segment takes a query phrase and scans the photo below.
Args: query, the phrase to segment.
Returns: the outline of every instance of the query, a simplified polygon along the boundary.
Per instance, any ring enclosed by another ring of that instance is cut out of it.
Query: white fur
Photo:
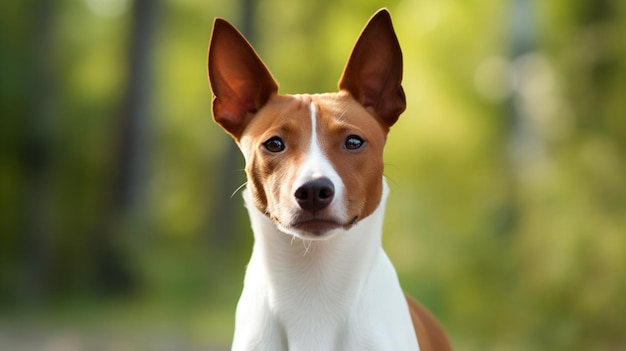
[[[384,210],[389,190],[383,178],[384,188],[381,203],[373,214],[362,220],[349,230],[320,241],[306,241],[280,231],[272,220],[256,209],[246,189],[244,197],[249,213],[255,240],[252,255],[246,273],[243,291],[237,307],[233,350],[301,351],[358,350],[387,350],[398,351],[419,349],[408,308],[394,268],[381,245]]]

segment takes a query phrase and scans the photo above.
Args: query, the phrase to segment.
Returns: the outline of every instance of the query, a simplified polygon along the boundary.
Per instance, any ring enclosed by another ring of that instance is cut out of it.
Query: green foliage
[[[425,1],[294,1],[269,0],[256,3],[255,47],[281,85],[281,93],[333,91],[352,46],[365,21],[378,7],[390,8],[404,55],[408,108],[391,131],[386,151],[386,172],[392,191],[387,210],[384,244],[407,291],[425,303],[445,324],[458,350],[620,350],[626,348],[626,181],[626,47],[622,43],[626,27],[626,6],[620,1]],[[194,0],[158,2],[150,64],[148,140],[144,145],[145,169],[138,186],[144,188],[127,207],[115,205],[122,112],[131,74],[129,62],[133,19],[131,0],[67,0],[51,3],[43,1],[5,2],[0,6],[0,103],[0,312],[0,348],[14,344],[1,331],[8,330],[28,335],[35,327],[44,343],[68,327],[85,346],[107,335],[128,335],[123,343],[132,349],[149,346],[152,331],[162,331],[181,343],[180,349],[229,344],[234,310],[252,240],[239,194],[224,202],[216,194],[236,189],[222,189],[221,179],[242,175],[241,169],[224,169],[224,156],[232,142],[210,119],[210,90],[206,77],[206,53],[213,17],[224,17],[241,27],[241,7],[238,3]],[[232,232],[221,232],[216,214],[224,207],[234,208]]]

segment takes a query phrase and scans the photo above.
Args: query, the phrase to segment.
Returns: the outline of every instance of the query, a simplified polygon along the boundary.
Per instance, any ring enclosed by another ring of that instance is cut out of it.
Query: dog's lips
[[[347,223],[343,223],[337,220],[321,217],[314,217],[308,218],[301,218],[295,221],[291,226],[293,228],[299,231],[304,233],[308,233],[312,234],[316,236],[321,236],[330,231],[341,228],[345,230],[349,229],[356,223],[358,216],[355,216],[352,218]]]
[[[313,234],[317,236],[321,236],[327,232],[335,229],[343,227],[343,224],[333,220],[321,219],[317,219],[313,218],[295,223],[292,227],[300,231]]]

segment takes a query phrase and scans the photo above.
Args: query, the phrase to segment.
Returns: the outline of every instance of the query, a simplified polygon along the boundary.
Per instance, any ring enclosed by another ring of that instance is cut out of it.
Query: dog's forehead
[[[298,100],[301,107],[305,115],[310,119],[313,113],[319,129],[325,129],[325,127],[343,127],[358,126],[365,129],[372,129],[376,131],[383,131],[375,117],[366,109],[354,100],[349,93],[342,91],[343,92],[316,94],[305,94],[291,95],[294,99]]]
[[[347,92],[339,92],[335,93],[311,94],[273,95],[268,102],[251,120],[242,138],[242,144],[249,144],[253,140],[264,141],[274,136],[284,136],[288,135],[292,137],[307,138],[313,129],[312,121],[316,122],[318,137],[326,132],[354,127],[367,132],[369,134],[379,134],[384,137],[387,133],[372,114],[359,104]]]
[[[333,118],[346,113],[350,106],[354,101],[347,93],[341,92],[335,93],[309,94],[276,95],[276,99],[271,99],[269,103],[264,107],[264,114],[269,114],[276,117],[277,116],[288,117],[294,119],[310,119],[313,112],[318,118],[323,114]]]
[[[318,109],[326,112],[336,114],[336,113],[345,114],[356,108],[361,108],[361,106],[353,99],[349,93],[341,91],[343,92],[316,94],[304,94],[294,95],[294,97],[302,99],[306,101],[311,101]]]
[[[322,108],[327,113],[334,114],[339,112],[340,106],[338,94],[298,94],[296,95],[276,95],[270,98],[268,102],[251,120],[244,134],[249,137],[253,136],[262,138],[267,133],[274,133],[278,131],[294,134],[299,134],[311,129],[311,122],[312,112],[318,114],[317,112]],[[312,111],[311,106],[314,107]]]
[[[385,140],[388,128],[382,125],[375,115],[374,111],[366,108],[355,101],[349,93],[345,92],[313,95],[311,97],[315,108],[317,123],[321,130],[331,131],[352,130],[357,134],[363,133],[362,137],[372,138],[379,137]]]

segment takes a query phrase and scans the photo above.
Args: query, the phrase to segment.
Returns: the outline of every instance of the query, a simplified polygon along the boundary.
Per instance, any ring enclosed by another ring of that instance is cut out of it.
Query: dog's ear
[[[258,56],[250,44],[236,28],[226,21],[219,18],[215,20],[208,52],[208,76],[214,96],[213,101],[213,116],[215,121],[238,141],[251,116],[267,103],[271,95],[277,93],[278,85],[265,65]]]
[[[381,9],[371,18],[364,28],[351,53],[338,85],[339,89],[347,91],[364,107],[373,109],[383,123],[389,127],[395,123],[406,106],[405,94],[401,85],[402,75],[402,55],[400,46],[393,28],[389,12],[385,9]]]

